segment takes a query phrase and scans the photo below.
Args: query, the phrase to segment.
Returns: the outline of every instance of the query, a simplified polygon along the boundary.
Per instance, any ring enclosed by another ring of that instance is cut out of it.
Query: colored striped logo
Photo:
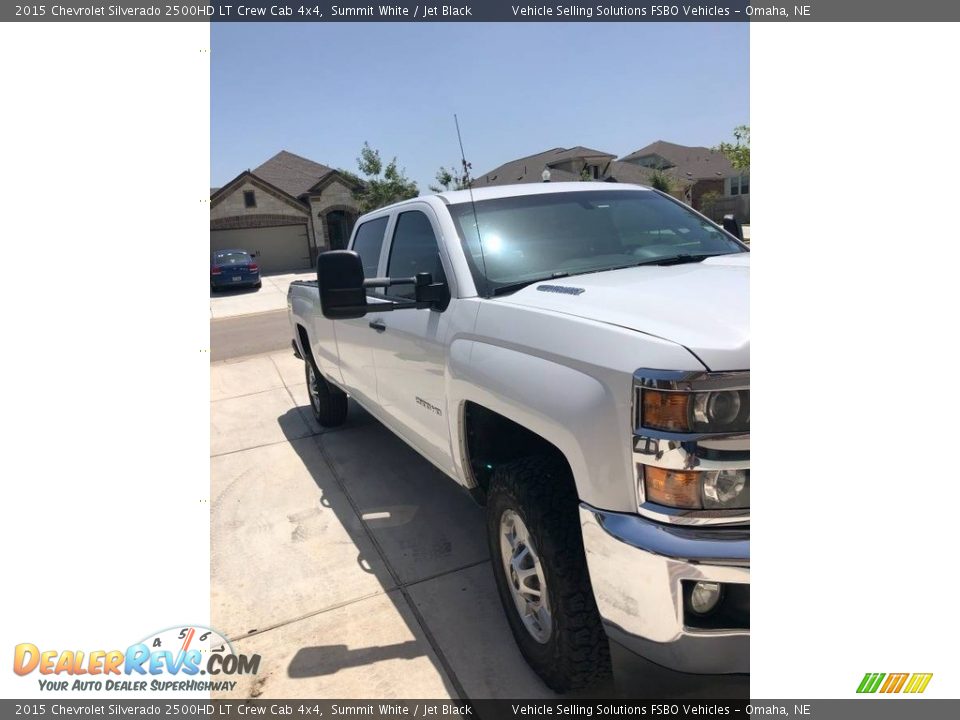
[[[916,694],[924,692],[932,677],[933,673],[871,673],[867,672],[855,692],[864,694],[881,693],[907,693]]]

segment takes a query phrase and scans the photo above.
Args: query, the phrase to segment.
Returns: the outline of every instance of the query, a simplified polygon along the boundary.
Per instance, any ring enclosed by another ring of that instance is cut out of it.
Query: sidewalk
[[[290,283],[295,280],[311,280],[316,278],[315,270],[305,270],[300,272],[263,276],[261,289],[249,288],[211,292],[210,299],[210,316],[214,319],[259,313],[286,309],[286,297]]]

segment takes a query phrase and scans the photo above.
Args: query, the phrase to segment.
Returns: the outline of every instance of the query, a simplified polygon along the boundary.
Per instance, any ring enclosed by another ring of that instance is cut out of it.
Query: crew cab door
[[[373,308],[364,320],[377,327],[374,352],[381,409],[396,430],[430,459],[444,468],[451,467],[451,450],[445,376],[447,341],[453,315],[452,304],[444,311],[422,309],[377,313]],[[416,204],[398,214],[391,233],[386,271],[387,277],[412,277],[421,272],[431,272],[434,282],[446,282],[448,277],[438,243],[439,225],[432,209],[426,204]],[[410,301],[415,296],[412,285],[399,285],[386,288],[383,297],[390,301]]]
[[[378,401],[377,384],[373,351],[373,331],[369,328],[370,317],[350,320],[337,320],[333,323],[339,357],[339,363],[344,385],[350,394],[363,403],[375,406]],[[390,215],[386,214],[364,222],[356,228],[351,246],[361,257],[365,278],[377,277]],[[384,302],[382,296],[376,296],[372,290],[368,294],[368,303]]]

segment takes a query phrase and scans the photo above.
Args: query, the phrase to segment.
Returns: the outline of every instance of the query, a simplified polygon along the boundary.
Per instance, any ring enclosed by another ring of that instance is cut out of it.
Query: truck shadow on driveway
[[[356,649],[352,649],[342,644],[301,648],[290,663],[288,669],[288,675],[292,678],[306,678],[329,674],[348,667],[363,667],[383,660],[394,659],[412,659],[422,655],[423,651],[416,641],[408,641],[387,646],[376,646]]]
[[[562,698],[546,687],[527,665],[514,642],[502,610],[490,568],[483,509],[476,505],[467,493],[352,401],[346,425],[308,437],[294,436],[294,413],[310,417],[310,407],[297,407],[277,420],[321,493],[320,511],[331,510],[356,549],[356,566],[374,576],[392,606],[358,614],[351,609],[373,601],[364,598],[329,611],[343,616],[337,622],[358,624],[356,630],[342,625],[335,633],[315,636],[320,643],[303,646],[292,657],[286,671],[289,678],[328,678],[344,668],[372,667],[399,659],[413,662],[429,658],[450,695],[466,699],[501,698],[517,699]],[[698,676],[672,672],[625,652],[614,651],[625,678],[569,698],[749,698],[749,676]],[[400,633],[387,626],[399,616],[407,623]],[[417,683],[410,675],[407,693],[415,694]]]

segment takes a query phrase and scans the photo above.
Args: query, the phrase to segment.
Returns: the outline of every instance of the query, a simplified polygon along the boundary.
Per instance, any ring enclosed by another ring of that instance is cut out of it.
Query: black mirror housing
[[[364,278],[362,260],[357,252],[346,250],[333,250],[319,254],[317,258],[317,278],[321,312],[325,318],[333,320],[359,319],[371,311],[367,298],[367,289],[399,285],[415,285],[414,302],[381,303],[375,306],[377,312],[386,312],[395,310],[428,308],[443,311],[449,305],[450,299],[449,289],[445,283],[434,283],[430,273],[419,273],[413,278]]]
[[[743,241],[743,234],[742,225],[738,219],[732,214],[726,214],[723,218],[722,223],[723,229],[741,241]]]
[[[321,312],[325,318],[333,320],[355,319],[363,317],[367,312],[367,303],[362,262],[358,253],[348,250],[333,250],[319,254],[317,260],[317,275]]]
[[[418,305],[430,307],[430,309],[442,312],[448,307],[450,300],[450,294],[448,286],[442,282],[433,282],[432,277],[430,273],[418,273],[416,277],[415,292],[415,298]]]

